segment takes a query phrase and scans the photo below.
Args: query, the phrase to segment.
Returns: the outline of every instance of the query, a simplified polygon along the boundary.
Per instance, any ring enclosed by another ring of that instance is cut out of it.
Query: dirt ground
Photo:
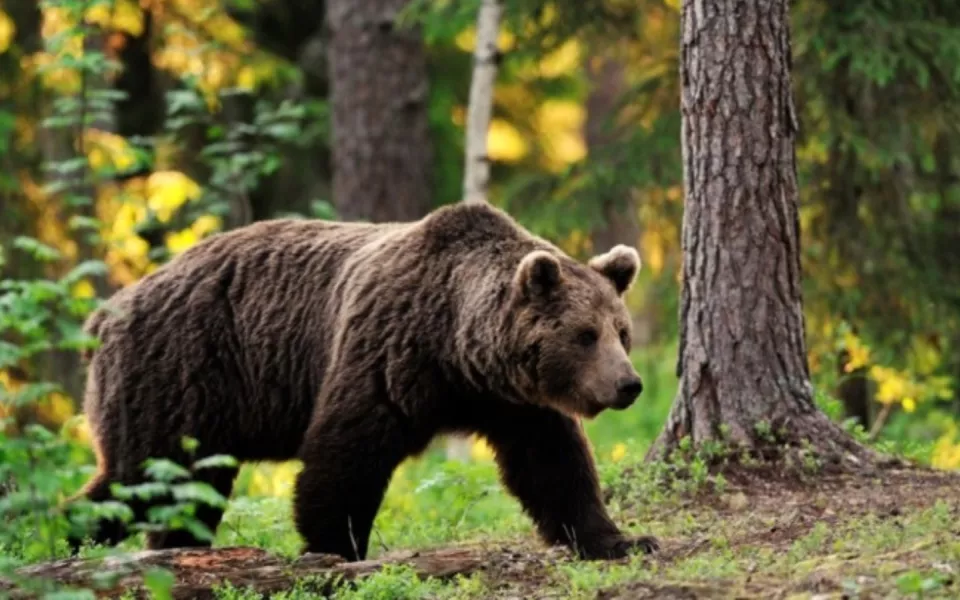
[[[142,552],[108,565],[75,559],[29,567],[24,575],[41,575],[66,583],[81,583],[112,569],[119,573],[105,595],[140,587],[140,573],[155,565],[170,569],[176,578],[173,598],[214,598],[212,585],[230,580],[239,588],[251,586],[266,594],[289,588],[294,580],[321,576],[320,588],[328,590],[332,578],[354,579],[379,571],[386,562],[410,565],[419,575],[450,581],[457,576],[472,577],[482,583],[481,597],[509,599],[558,598],[596,598],[600,599],[671,598],[960,598],[960,474],[921,469],[885,470],[879,477],[824,475],[805,482],[780,476],[778,472],[728,473],[725,488],[624,509],[630,530],[657,535],[663,548],[658,554],[615,561],[576,561],[562,548],[545,549],[529,539],[398,552],[365,563],[342,563],[330,556],[306,556],[291,564],[254,548]]]
[[[913,469],[885,472],[880,479],[857,476],[826,476],[808,484],[776,478],[742,478],[722,494],[690,499],[661,517],[666,524],[684,514],[695,521],[683,534],[660,536],[662,552],[639,560],[620,578],[625,580],[600,589],[592,597],[606,600],[644,598],[864,598],[917,597],[913,592],[899,589],[895,584],[901,575],[939,569],[938,587],[922,597],[960,598],[960,475]],[[485,571],[485,580],[499,598],[566,598],[570,593],[555,577],[557,564],[569,560],[563,552],[512,552],[488,550],[491,560]],[[911,524],[911,518],[937,506],[947,512],[946,527],[926,527],[926,523]],[[783,573],[792,551],[797,560],[794,573]],[[911,529],[899,539],[884,539],[904,527]],[[721,564],[727,556],[736,557],[737,565]],[[821,542],[811,532],[830,531]],[[853,535],[853,539],[838,538],[842,528]],[[629,581],[631,573],[639,576],[637,581]],[[764,566],[762,556],[773,557]]]

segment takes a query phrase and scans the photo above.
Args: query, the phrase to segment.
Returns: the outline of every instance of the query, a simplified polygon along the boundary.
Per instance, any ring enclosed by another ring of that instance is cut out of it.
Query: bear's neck
[[[449,355],[459,357],[460,363],[458,367],[471,384],[487,393],[495,393],[507,400],[522,398],[530,394],[533,382],[526,381],[523,348],[513,322],[513,281],[516,267],[529,252],[539,249],[556,250],[551,246],[533,237],[479,248],[462,257],[463,268],[458,270],[454,285],[458,291],[455,312],[455,331],[451,332],[450,339],[454,345]]]

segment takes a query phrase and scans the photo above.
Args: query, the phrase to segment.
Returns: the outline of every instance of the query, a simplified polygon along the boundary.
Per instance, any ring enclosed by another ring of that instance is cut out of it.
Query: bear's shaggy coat
[[[437,434],[466,431],[484,436],[494,449],[505,485],[520,501],[547,543],[564,543],[586,558],[622,557],[633,547],[656,550],[653,538],[627,539],[610,519],[601,500],[596,472],[578,416],[592,417],[607,407],[626,408],[640,392],[641,382],[628,361],[630,321],[621,298],[640,268],[636,251],[620,246],[582,265],[518,225],[502,211],[486,205],[457,205],[441,208],[417,222],[384,224],[338,223],[295,219],[266,221],[210,237],[116,295],[87,321],[87,330],[103,342],[90,356],[85,408],[96,443],[99,471],[82,493],[93,502],[108,499],[110,482],[143,482],[142,462],[152,457],[188,462],[180,443],[183,435],[198,439],[200,456],[227,453],[242,461],[303,460],[295,491],[295,519],[307,551],[334,553],[353,560],[365,558],[372,523],[394,468],[406,457],[420,453]],[[182,529],[148,535],[151,548],[206,545]],[[233,468],[199,470],[198,475],[228,497],[237,471]],[[102,521],[94,537],[101,543],[117,543],[128,533],[118,522]],[[223,511],[203,506],[198,516],[215,531]],[[141,519],[147,505],[133,507]]]

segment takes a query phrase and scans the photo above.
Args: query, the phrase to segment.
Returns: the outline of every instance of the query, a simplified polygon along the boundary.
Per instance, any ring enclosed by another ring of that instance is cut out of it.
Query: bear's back
[[[101,339],[101,346],[89,358],[92,367],[86,404],[91,416],[118,413],[108,406],[134,405],[139,435],[157,440],[143,445],[153,447],[192,431],[231,431],[228,447],[219,449],[240,456],[251,451],[282,458],[294,451],[302,428],[306,426],[329,357],[334,297],[329,290],[350,254],[402,225],[373,225],[278,218],[209,237],[114,296],[88,319],[85,329]]]

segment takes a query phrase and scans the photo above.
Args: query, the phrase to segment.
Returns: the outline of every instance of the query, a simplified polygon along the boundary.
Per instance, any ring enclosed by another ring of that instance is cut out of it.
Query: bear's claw
[[[616,538],[612,540],[605,540],[579,548],[579,553],[582,558],[589,560],[613,560],[627,557],[631,552],[639,550],[646,554],[653,554],[660,550],[659,541],[653,536],[641,536],[634,538]]]
[[[660,548],[659,542],[656,537],[648,536],[643,536],[629,540],[628,540],[631,546],[631,549],[640,549],[646,554],[651,554],[659,552]]]

